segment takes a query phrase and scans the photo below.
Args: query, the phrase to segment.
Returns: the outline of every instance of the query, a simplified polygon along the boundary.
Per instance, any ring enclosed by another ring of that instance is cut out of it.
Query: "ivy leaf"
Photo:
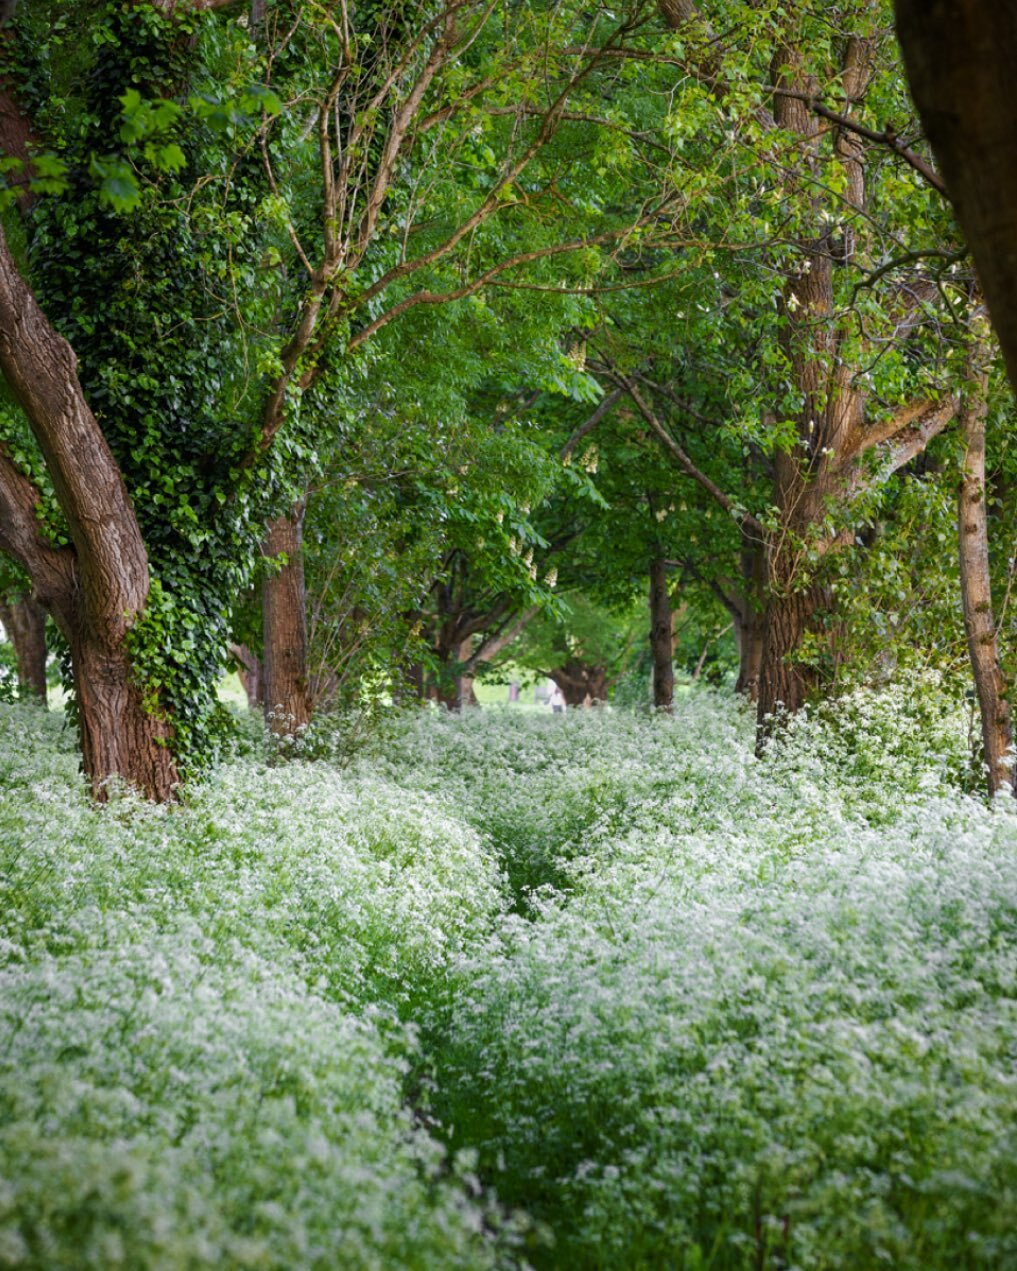
[[[44,194],[62,194],[69,188],[66,176],[69,167],[64,161],[55,155],[47,153],[34,156],[32,160],[33,175],[29,187],[33,193]]]

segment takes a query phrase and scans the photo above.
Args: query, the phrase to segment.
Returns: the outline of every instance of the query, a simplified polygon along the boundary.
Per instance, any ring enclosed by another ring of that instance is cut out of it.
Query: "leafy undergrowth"
[[[1017,1266],[1017,824],[1009,800],[989,809],[966,794],[966,724],[933,697],[859,696],[824,717],[803,720],[760,762],[751,754],[751,722],[735,702],[695,694],[671,720],[597,711],[558,717],[421,714],[347,774],[306,762],[268,769],[250,757],[225,767],[180,809],[150,810],[123,796],[101,811],[89,806],[56,723],[0,705],[3,983],[0,987],[0,1265],[47,1267],[447,1267],[922,1268]]]
[[[46,1268],[483,1267],[493,1264],[492,1215],[474,1199],[470,1181],[404,1106],[404,1083],[415,1041],[410,1019],[437,992],[451,958],[474,944],[502,904],[498,868],[473,831],[442,813],[433,800],[302,764],[270,769],[249,762],[224,769],[181,809],[150,809],[125,796],[98,811],[84,797],[73,756],[58,752],[52,730],[26,710],[4,709],[0,812],[3,966],[0,976],[0,1265]]]

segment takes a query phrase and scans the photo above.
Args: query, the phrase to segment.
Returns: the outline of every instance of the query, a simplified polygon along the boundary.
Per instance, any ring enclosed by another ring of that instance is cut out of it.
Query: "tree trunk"
[[[914,100],[975,262],[986,300],[1006,361],[1011,383],[1017,386],[1017,234],[1017,147],[1014,143],[1014,121],[1017,116],[1017,8],[1006,0],[895,0],[898,34]]]
[[[243,645],[231,644],[229,648],[235,662],[239,679],[247,697],[249,711],[261,710],[264,704],[264,682],[262,662],[254,652]]]
[[[814,668],[794,659],[826,599],[823,588],[813,586],[799,591],[780,589],[773,592],[767,605],[761,655],[757,716],[758,725],[757,752],[761,750],[780,711],[794,713],[800,709],[816,686],[817,676]]]
[[[263,587],[264,705],[271,732],[279,736],[289,736],[310,722],[312,707],[309,689],[306,602],[302,547],[304,504],[300,503],[269,525],[263,548],[263,555],[270,559],[285,557],[285,564],[265,579]]]
[[[31,596],[0,605],[0,619],[11,640],[17,665],[20,698],[46,705],[47,697],[45,624],[46,618],[45,610]]]
[[[581,663],[571,659],[561,667],[551,672],[551,677],[560,688],[568,706],[573,708],[607,700],[608,680],[607,669],[603,666]]]
[[[0,231],[0,368],[14,397],[24,411],[44,457],[58,503],[65,517],[72,547],[55,549],[42,533],[37,515],[41,494],[0,445],[0,547],[20,562],[32,580],[34,594],[56,621],[70,644],[78,707],[83,763],[96,797],[104,799],[107,780],[115,775],[158,802],[171,798],[178,781],[170,724],[158,710],[158,701],[135,681],[128,652],[128,634],[146,606],[150,584],[147,554],[132,503],[108,444],[81,390],[73,349],[53,329],[18,271]]]
[[[739,659],[739,671],[734,690],[754,703],[759,701],[759,683],[762,671],[763,648],[765,627],[764,614],[758,611],[747,603],[745,609],[733,620]]]
[[[673,617],[667,583],[667,564],[663,555],[657,555],[651,560],[650,569],[649,603],[650,613],[650,640],[653,668],[652,675],[654,707],[669,714],[673,708],[674,685],[672,629]]]
[[[70,639],[81,747],[86,774],[106,774],[101,784],[93,777],[93,789],[100,799],[106,798],[105,780],[116,775],[160,803],[172,798],[178,779],[170,748],[173,732],[168,722],[153,714],[144,702],[141,689],[133,680],[130,663],[123,647],[112,647],[94,636],[80,631]]]
[[[965,444],[958,508],[960,579],[965,627],[974,682],[980,710],[983,746],[989,794],[993,795],[1005,785],[1012,784],[1011,760],[1012,728],[1005,679],[999,662],[990,582],[985,476],[985,427],[987,408],[987,373],[983,370],[972,383],[972,391],[962,410],[960,422]]]
[[[479,706],[474,689],[474,677],[467,667],[471,655],[472,640],[468,638],[461,643],[457,651],[457,658],[461,669],[455,680],[455,710],[460,711],[466,708]]]
[[[755,541],[745,541],[741,555],[743,585],[738,605],[729,607],[734,626],[739,658],[739,672],[735,687],[736,691],[752,702],[758,701],[765,627],[766,565],[766,554],[762,544]]]

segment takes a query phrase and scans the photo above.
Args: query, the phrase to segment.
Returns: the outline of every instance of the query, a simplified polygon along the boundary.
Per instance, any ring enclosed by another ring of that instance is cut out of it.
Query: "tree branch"
[[[895,472],[913,458],[924,451],[930,441],[947,427],[955,417],[960,405],[959,398],[953,397],[933,408],[921,416],[909,427],[894,437],[891,445],[886,447],[886,456],[889,461],[890,471]]]
[[[545,113],[535,136],[513,163],[508,165],[481,204],[437,247],[412,260],[402,262],[388,271],[361,295],[360,303],[365,304],[397,280],[436,262],[447,255],[476,228],[504,206],[503,193],[522,173],[534,157],[547,143],[556,130],[570,97],[576,88],[592,71],[605,51],[601,49],[591,56],[582,68],[574,74]]]
[[[466,661],[463,666],[463,674],[470,674],[480,662],[491,660],[512,643],[512,642],[539,612],[539,606],[532,606],[501,631],[486,639],[481,645]]]
[[[6,448],[0,443],[0,549],[18,562],[29,575],[37,599],[46,607],[59,610],[74,590],[76,566],[72,549],[54,547],[43,536],[36,512],[42,501],[42,495],[32,481],[17,467]]]
[[[844,471],[863,453],[906,434],[911,437],[931,429],[928,433],[929,440],[945,427],[956,412],[958,405],[956,397],[939,401],[921,398],[901,408],[888,418],[869,428],[855,431],[841,455],[839,466]]]
[[[603,398],[600,403],[590,417],[574,431],[560,451],[559,457],[563,460],[567,459],[575,448],[605,417],[625,394],[623,389],[617,388]]]
[[[892,125],[887,125],[882,132],[874,130],[845,115],[828,108],[812,94],[784,87],[773,87],[769,90],[776,96],[789,97],[803,102],[811,112],[867,140],[888,147],[924,178],[926,182],[944,196],[948,197],[945,182],[933,166],[901,141]]]
[[[517,254],[494,265],[469,283],[448,292],[423,291],[415,293],[396,304],[354,335],[347,346],[352,350],[370,338],[375,332],[406,311],[421,304],[430,305],[445,303],[468,297],[483,289],[489,282],[507,269],[556,255],[579,250],[618,239],[631,231],[632,225],[616,230],[543,248]],[[365,295],[375,294],[385,280],[381,279]]]
[[[646,422],[684,473],[699,484],[726,511],[743,527],[751,530],[761,538],[765,537],[766,531],[762,523],[749,512],[741,508],[704,473],[699,468],[664,427],[638,391],[633,382],[617,370],[612,370],[610,374],[625,390],[639,410]]]

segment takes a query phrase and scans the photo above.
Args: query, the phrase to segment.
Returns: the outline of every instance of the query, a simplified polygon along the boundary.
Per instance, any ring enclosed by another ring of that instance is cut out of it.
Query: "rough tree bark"
[[[965,447],[958,501],[958,523],[961,589],[966,636],[980,713],[984,756],[987,767],[987,782],[990,796],[1012,782],[1012,727],[1006,684],[999,661],[990,580],[985,472],[985,426],[987,410],[987,371],[983,367],[972,373],[970,389],[959,418]]]
[[[814,630],[827,601],[823,587],[812,586],[802,589],[789,588],[771,595],[768,605],[761,654],[759,691],[757,698],[758,716],[763,733],[767,733],[770,719],[781,711],[797,712],[816,689],[817,673],[814,667],[797,660],[796,656],[808,634]]]
[[[308,679],[308,654],[305,585],[302,546],[304,504],[300,503],[270,524],[263,546],[264,557],[277,560],[285,556],[285,563],[264,580],[262,595],[264,652],[263,661],[264,706],[271,731],[279,736],[288,736],[309,723],[312,710]]]
[[[47,697],[45,624],[46,612],[33,598],[27,596],[0,605],[0,619],[13,645],[17,667],[20,697],[46,706]]]
[[[655,708],[670,714],[673,708],[674,684],[673,659],[673,617],[668,588],[668,571],[667,562],[663,554],[658,552],[651,560],[649,578],[650,639],[652,662],[653,703]]]
[[[127,636],[145,607],[149,589],[148,559],[133,508],[117,466],[78,382],[74,351],[52,328],[14,264],[5,239],[0,233],[0,369],[29,422],[43,455],[70,534],[72,549],[54,549],[42,535],[36,515],[41,495],[5,454],[0,451],[0,546],[21,563],[32,579],[34,594],[59,625],[70,645],[79,716],[83,762],[96,794],[102,798],[107,780],[115,774],[156,801],[171,798],[178,776],[170,744],[173,731],[133,676]]]

